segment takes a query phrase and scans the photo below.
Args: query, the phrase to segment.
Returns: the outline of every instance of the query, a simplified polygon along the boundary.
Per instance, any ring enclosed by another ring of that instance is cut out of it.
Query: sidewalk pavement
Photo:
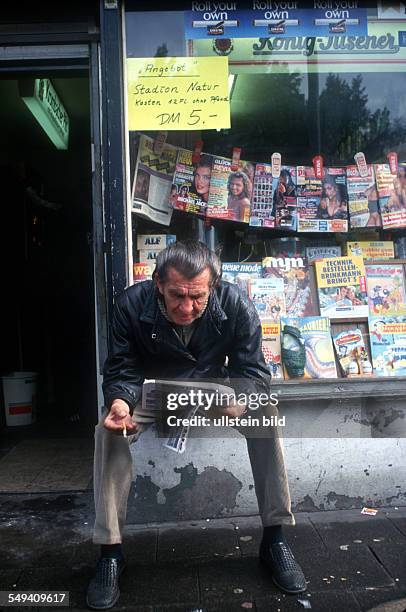
[[[346,612],[359,611],[400,612],[406,609],[406,507],[380,509],[376,516],[362,515],[359,510],[302,513],[296,514],[297,526],[286,528],[287,537],[305,572],[308,582],[308,593],[297,596],[284,596],[274,587],[265,570],[258,565],[257,554],[261,531],[258,516],[172,523],[127,526],[124,547],[128,567],[121,580],[121,598],[114,610],[130,610],[136,612],[201,612],[248,610],[260,612],[285,612],[308,609],[318,612]],[[70,608],[76,610],[85,610],[85,591],[98,556],[98,548],[91,544],[93,509],[92,494],[88,491],[81,493],[43,494],[0,494],[0,590],[64,590],[70,592]],[[21,608],[13,610],[58,610],[62,608]]]

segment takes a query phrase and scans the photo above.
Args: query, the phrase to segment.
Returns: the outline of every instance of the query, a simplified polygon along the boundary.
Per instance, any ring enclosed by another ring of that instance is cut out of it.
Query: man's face
[[[201,166],[196,168],[194,175],[195,179],[195,187],[196,191],[199,195],[203,195],[208,193],[209,189],[211,174],[211,169],[205,166]]]
[[[230,191],[233,196],[238,196],[242,194],[244,190],[244,184],[243,179],[239,178],[234,178],[231,180],[230,187]]]
[[[210,294],[211,273],[208,267],[202,273],[191,279],[186,279],[172,267],[168,269],[166,280],[163,282],[157,278],[156,283],[159,291],[164,298],[167,314],[170,320],[177,325],[185,326],[189,325],[200,316],[205,307]]]

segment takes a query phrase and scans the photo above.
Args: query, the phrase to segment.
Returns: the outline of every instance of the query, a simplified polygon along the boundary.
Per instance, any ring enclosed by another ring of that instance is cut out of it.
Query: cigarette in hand
[[[127,431],[125,422],[123,422],[123,437],[126,438],[127,438]]]

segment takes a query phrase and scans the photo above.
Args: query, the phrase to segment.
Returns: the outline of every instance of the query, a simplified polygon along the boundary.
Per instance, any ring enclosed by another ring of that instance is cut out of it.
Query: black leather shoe
[[[289,546],[284,542],[277,542],[266,546],[261,543],[260,556],[260,561],[270,570],[272,579],[275,584],[279,589],[288,594],[297,594],[305,591],[307,587],[305,577],[301,568],[295,559]]]
[[[87,606],[92,609],[99,610],[104,610],[113,607],[117,602],[120,596],[119,583],[119,578],[124,569],[125,564],[123,559],[101,557],[97,563],[95,575],[90,582],[88,587],[86,599]]]

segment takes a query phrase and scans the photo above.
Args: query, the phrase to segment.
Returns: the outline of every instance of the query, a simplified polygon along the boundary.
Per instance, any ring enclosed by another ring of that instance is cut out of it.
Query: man
[[[172,244],[159,254],[153,281],[144,281],[127,289],[117,300],[112,327],[112,347],[105,365],[103,386],[107,413],[96,428],[95,469],[94,481],[96,517],[93,542],[101,545],[101,554],[94,577],[88,587],[87,606],[96,609],[111,608],[119,598],[119,577],[124,567],[121,543],[131,479],[132,460],[128,442],[135,441],[148,424],[140,406],[144,378],[196,380],[218,379],[232,381],[234,387],[244,389],[246,393],[259,389],[269,394],[270,376],[261,352],[261,326],[254,307],[240,292],[236,286],[221,280],[221,263],[217,256],[202,243],[189,240]],[[274,582],[287,593],[299,593],[306,589],[305,578],[283,536],[281,524],[294,524],[280,438],[268,428],[265,436],[257,437],[246,436],[259,508],[264,527],[259,557],[269,570]],[[232,404],[219,411],[233,417],[240,417],[248,406]],[[127,439],[122,436],[124,424],[129,435]]]

